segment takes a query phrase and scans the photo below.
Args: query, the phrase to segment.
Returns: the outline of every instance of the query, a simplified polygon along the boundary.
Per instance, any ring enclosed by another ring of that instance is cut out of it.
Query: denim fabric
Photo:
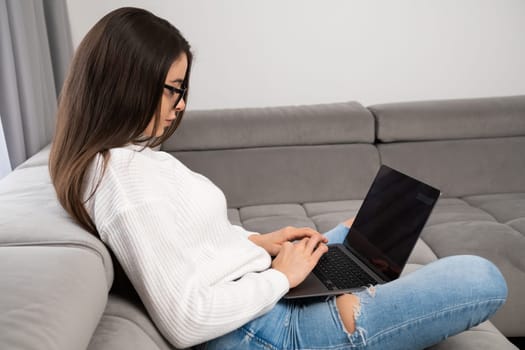
[[[343,223],[341,223],[329,231],[325,232],[324,234],[328,239],[328,244],[342,244],[349,230],[348,226],[347,228]]]
[[[489,318],[506,301],[507,289],[505,281],[499,270],[488,260],[474,256],[463,255],[444,258],[429,264],[416,271],[390,283],[374,286],[354,294],[360,298],[360,307],[355,310],[356,330],[351,334],[346,332],[339,316],[334,297],[310,299],[295,301],[281,300],[271,311],[236,330],[204,344],[203,348],[210,350],[243,349],[273,349],[277,350],[296,349],[422,349],[476,325]],[[341,243],[348,229],[342,224],[326,233],[331,243]]]

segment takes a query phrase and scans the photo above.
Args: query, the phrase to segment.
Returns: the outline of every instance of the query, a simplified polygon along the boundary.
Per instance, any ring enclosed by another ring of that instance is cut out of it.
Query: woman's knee
[[[445,264],[444,268],[446,272],[451,278],[455,278],[458,285],[464,285],[472,291],[476,291],[482,294],[488,298],[501,299],[506,299],[508,292],[507,285],[504,277],[498,267],[488,259],[479,256],[471,255],[460,255],[449,257],[442,259]]]

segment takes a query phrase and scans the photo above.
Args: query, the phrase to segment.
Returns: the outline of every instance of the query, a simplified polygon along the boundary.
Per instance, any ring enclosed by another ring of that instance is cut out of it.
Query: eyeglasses
[[[175,109],[179,103],[182,98],[183,98],[185,94],[187,89],[185,87],[179,88],[165,84],[164,83],[164,88],[166,88],[170,93],[172,97],[177,94],[177,97],[173,106],[173,109]]]

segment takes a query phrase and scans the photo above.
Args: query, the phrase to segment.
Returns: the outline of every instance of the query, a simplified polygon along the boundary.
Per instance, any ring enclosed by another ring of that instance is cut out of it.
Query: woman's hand
[[[315,236],[321,236],[320,242],[326,243],[329,241],[318,232],[308,227],[298,228],[289,226],[267,234],[253,235],[249,236],[250,241],[263,248],[272,256],[278,255],[284,243],[305,238],[311,238]]]
[[[279,253],[273,261],[271,267],[283,273],[287,278],[291,288],[293,288],[300,284],[308,275],[313,269],[323,254],[328,251],[328,247],[323,242],[325,238],[320,233],[307,238],[303,238],[301,241],[294,243],[288,241],[282,244]]]

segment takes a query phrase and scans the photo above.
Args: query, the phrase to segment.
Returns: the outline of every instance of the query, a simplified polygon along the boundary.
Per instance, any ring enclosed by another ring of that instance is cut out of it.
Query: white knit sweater
[[[227,217],[227,206],[225,197],[221,190],[205,177],[192,171],[171,155],[140,146],[131,145],[121,148],[111,149],[107,170],[94,196],[86,203],[86,207],[99,232],[101,238],[115,254],[137,291],[154,322],[167,339],[177,347],[188,347],[227,333],[270,310],[289,289],[289,284],[285,274],[270,268],[271,258],[265,250],[252,243],[247,237],[253,233],[230,223]],[[100,174],[102,156],[97,156],[88,172],[86,194],[90,193]]]

